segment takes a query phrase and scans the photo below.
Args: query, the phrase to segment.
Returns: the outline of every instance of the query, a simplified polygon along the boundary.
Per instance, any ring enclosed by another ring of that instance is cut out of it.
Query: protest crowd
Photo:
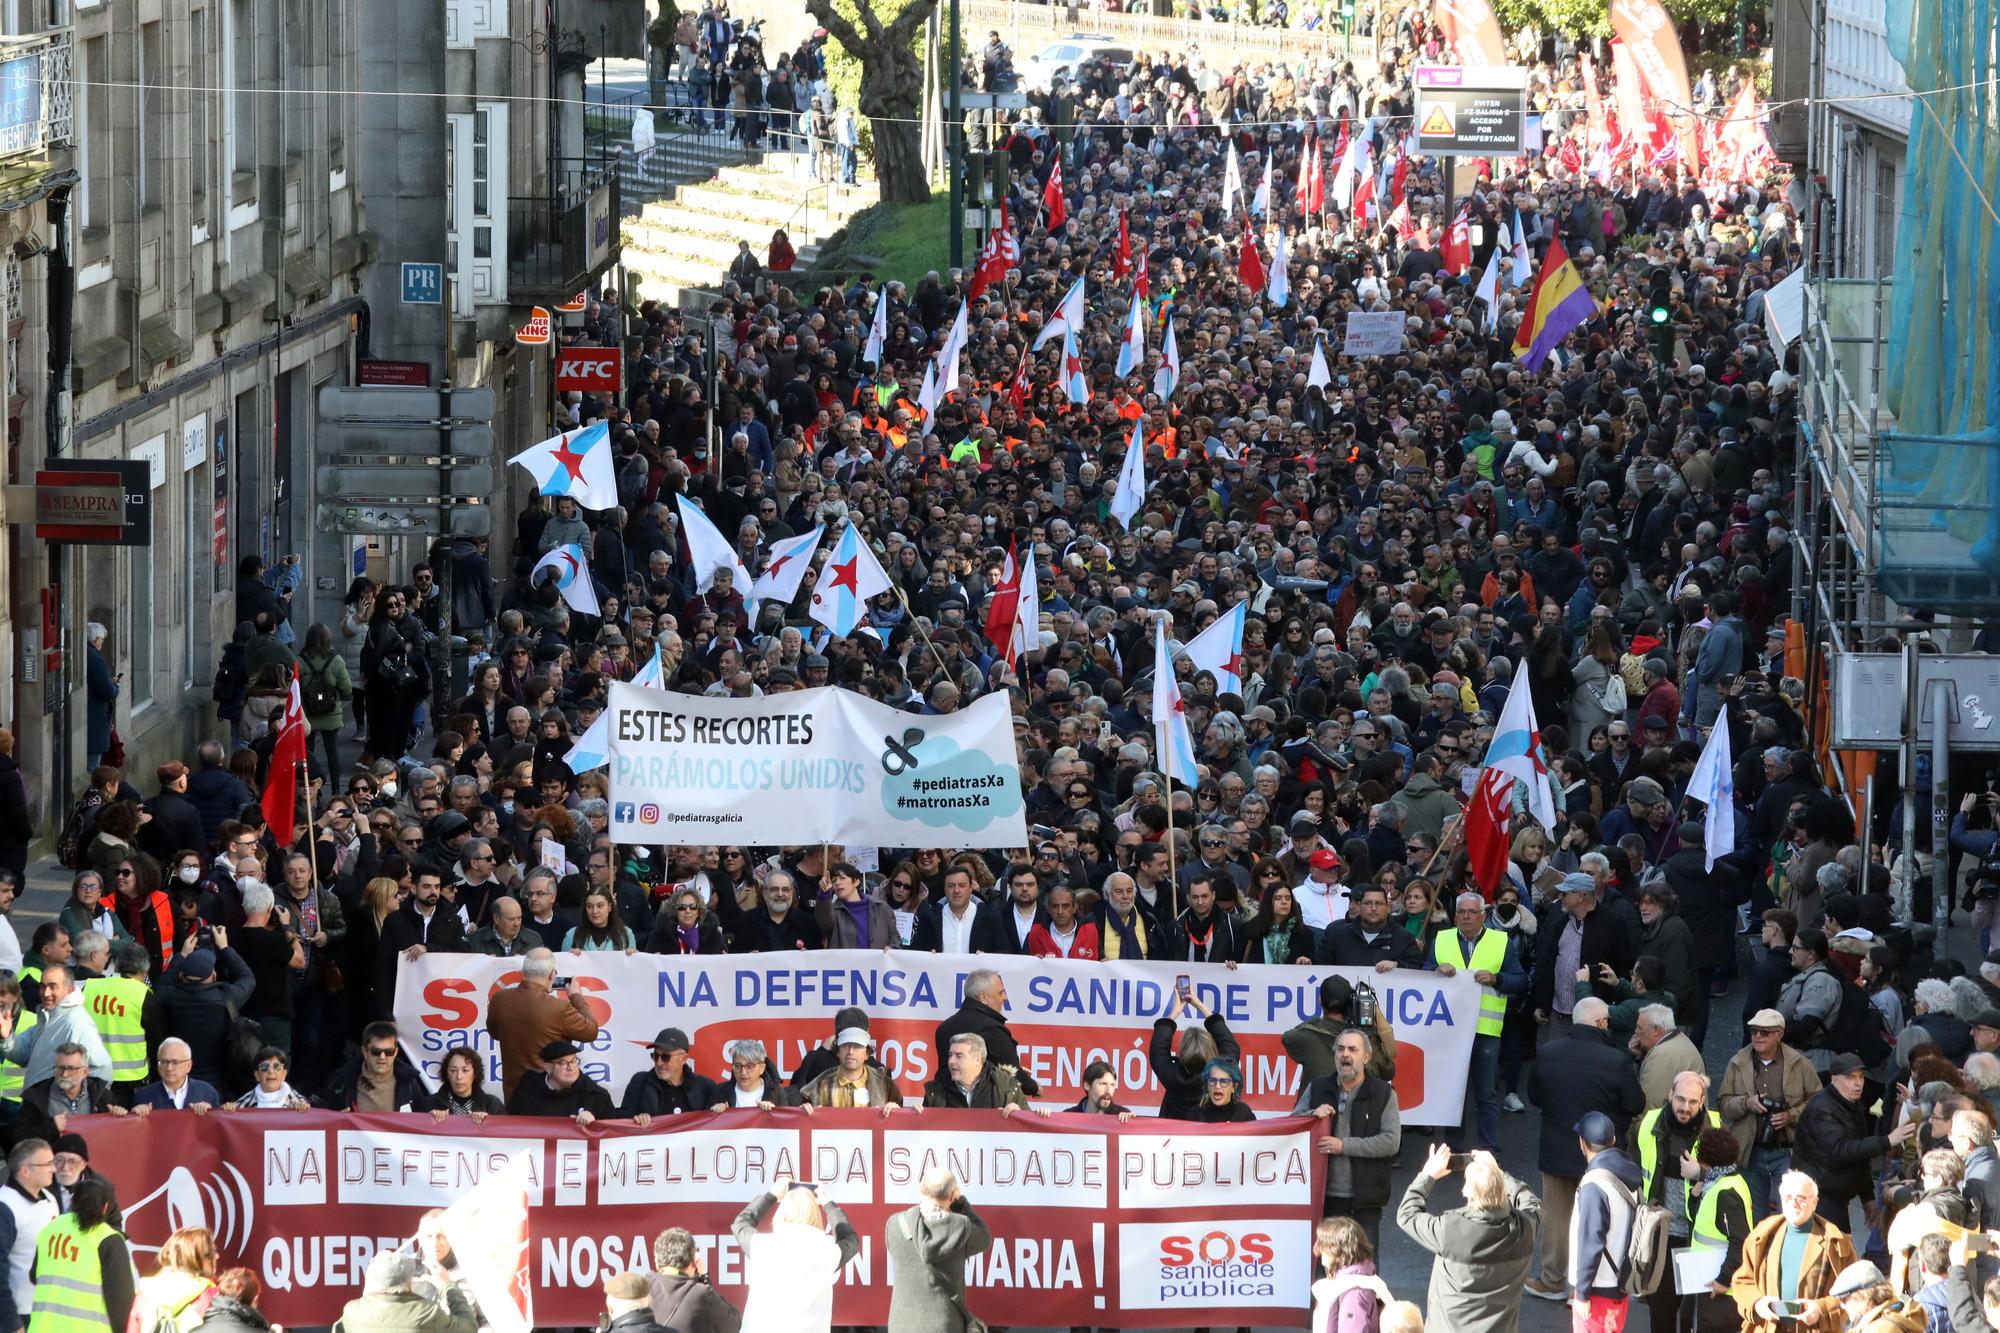
[[[1018,1053],[1002,979],[976,956],[1319,968],[1318,1014],[1283,1037],[1326,1170],[1314,1329],[1514,1330],[1525,1298],[1567,1303],[1578,1331],[2000,1328],[1990,1232],[2000,1231],[2000,953],[1966,968],[1927,930],[1967,911],[1983,955],[1999,885],[1995,796],[1965,794],[1945,846],[1863,854],[1853,815],[1812,752],[1790,585],[1797,359],[1767,330],[1766,293],[1801,262],[1800,190],[1758,145],[1732,73],[1688,144],[1590,49],[1554,38],[1529,56],[1541,152],[1447,165],[1413,150],[1410,65],[1443,49],[1415,5],[1361,70],[1308,43],[1293,67],[1215,69],[1195,51],[1085,67],[992,136],[1011,158],[1007,233],[970,273],[861,280],[802,298],[749,272],[700,314],[593,299],[571,338],[627,348],[625,392],[565,403],[573,430],[603,426],[614,494],[541,494],[513,518],[510,566],[460,538],[386,585],[356,579],[338,624],[292,625],[280,570],[245,561],[218,738],[144,776],[94,764],[60,840],[72,898],[23,942],[0,930],[0,1109],[8,1127],[0,1329],[262,1329],[259,1282],[196,1227],[137,1257],[90,1148],[137,1117],[306,1110],[630,1122],[737,1108],[1130,1116],[1118,1068],[1091,1065],[1078,1105],[1047,1106]],[[928,717],[998,693],[1010,702],[1028,838],[1011,851],[614,843],[606,772],[581,760],[613,681],[735,700],[832,685]],[[829,948],[966,955],[965,1002],[937,1031],[937,1075],[913,1090],[878,1060],[871,1012],[846,1009],[798,1068],[741,1039],[724,1067],[697,1068],[683,1027],[653,1036],[650,1071],[608,1088],[583,1071],[599,1022],[569,980],[597,954],[718,955]],[[659,1232],[653,1267],[603,1284],[610,1329],[827,1329],[833,1277],[860,1242],[838,1204],[808,1183],[777,1181],[736,1219],[751,1295],[740,1312],[711,1287],[686,1229]],[[1434,1134],[1401,1123],[1395,1033],[1367,981],[1403,969],[1472,977],[1480,993],[1462,1120]],[[962,1269],[991,1236],[956,1179],[936,1171],[878,1241],[896,1260],[891,1333],[978,1328]],[[521,960],[486,1014],[498,1056],[454,1052],[430,1088],[397,1038],[398,967],[452,952]],[[1196,986],[1172,994],[1146,1052],[1162,1119],[1249,1121],[1238,1039]],[[470,1330],[483,1322],[429,1221],[408,1249],[377,1253],[341,1328]],[[1891,866],[1963,857],[1964,901],[1898,900]],[[1427,1290],[1391,1291],[1377,1274],[1386,1218],[1396,1240],[1436,1255]],[[1354,315],[1397,317],[1400,345],[1381,355],[1342,351]],[[1536,1160],[1498,1160],[1503,1115],[1538,1118]],[[1177,692],[1193,767],[1165,753],[1155,700]],[[841,576],[860,606],[825,618],[814,593]],[[833,567],[851,534],[880,586]],[[438,635],[463,645],[448,682],[432,669]]]

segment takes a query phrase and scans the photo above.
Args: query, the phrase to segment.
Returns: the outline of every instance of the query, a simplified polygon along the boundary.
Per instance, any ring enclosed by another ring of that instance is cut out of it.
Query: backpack
[[[248,691],[248,678],[241,649],[234,644],[225,648],[217,667],[213,684],[213,699],[217,706],[219,719],[233,721],[239,719]]]
[[[1836,967],[1828,967],[1841,986],[1840,1005],[1820,1041],[1813,1044],[1824,1049],[1854,1053],[1873,1069],[1886,1061],[1894,1048],[1894,1043],[1885,1018],[1864,992]]]
[[[315,666],[307,662],[308,674],[302,684],[302,709],[308,717],[325,717],[339,710],[340,704],[339,692],[331,682],[324,677],[331,658]]]
[[[83,829],[87,815],[102,806],[102,799],[92,800],[88,795],[74,806],[65,821],[56,845],[56,857],[60,865],[72,871],[85,869],[86,864],[83,855]]]
[[[1600,1168],[1586,1171],[1583,1182],[1594,1181],[1631,1210],[1632,1218],[1627,1256],[1619,1274],[1619,1285],[1626,1296],[1651,1296],[1666,1278],[1670,1260],[1670,1213],[1662,1206],[1639,1199],[1609,1170]]]

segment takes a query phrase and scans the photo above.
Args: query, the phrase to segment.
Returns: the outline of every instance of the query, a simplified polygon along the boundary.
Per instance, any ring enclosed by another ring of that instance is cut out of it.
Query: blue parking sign
[[[402,304],[442,305],[442,263],[402,262],[401,267]]]

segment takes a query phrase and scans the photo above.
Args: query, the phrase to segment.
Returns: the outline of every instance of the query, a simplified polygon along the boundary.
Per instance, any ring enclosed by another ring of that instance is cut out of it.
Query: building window
[[[225,35],[226,86],[229,100],[228,140],[231,146],[229,165],[231,172],[254,172],[257,161],[256,147],[257,87],[259,80],[256,40],[255,11],[253,0],[227,0],[228,31]]]
[[[190,194],[194,222],[201,223],[209,220],[208,204],[213,160],[211,129],[212,71],[214,67],[209,48],[208,10],[196,8],[190,16],[189,38],[188,123],[190,167]]]
[[[167,125],[162,84],[167,72],[161,41],[161,22],[153,22],[140,25],[138,109],[139,150],[138,155],[139,193],[143,209],[162,207],[166,176],[164,150]]]
[[[113,124],[111,109],[112,91],[108,82],[109,62],[108,37],[95,37],[85,43],[84,57],[86,88],[76,102],[84,120],[75,137],[84,160],[80,173],[85,181],[83,223],[86,228],[108,228],[113,212],[109,172],[111,163],[109,138]],[[99,132],[105,134],[107,142],[99,144],[94,139]]]

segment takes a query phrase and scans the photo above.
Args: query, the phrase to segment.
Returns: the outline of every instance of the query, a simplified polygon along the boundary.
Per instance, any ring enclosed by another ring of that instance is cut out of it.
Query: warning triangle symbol
[[[1435,103],[1428,111],[1420,129],[1420,137],[1451,136],[1455,134],[1450,107],[1443,103]]]

